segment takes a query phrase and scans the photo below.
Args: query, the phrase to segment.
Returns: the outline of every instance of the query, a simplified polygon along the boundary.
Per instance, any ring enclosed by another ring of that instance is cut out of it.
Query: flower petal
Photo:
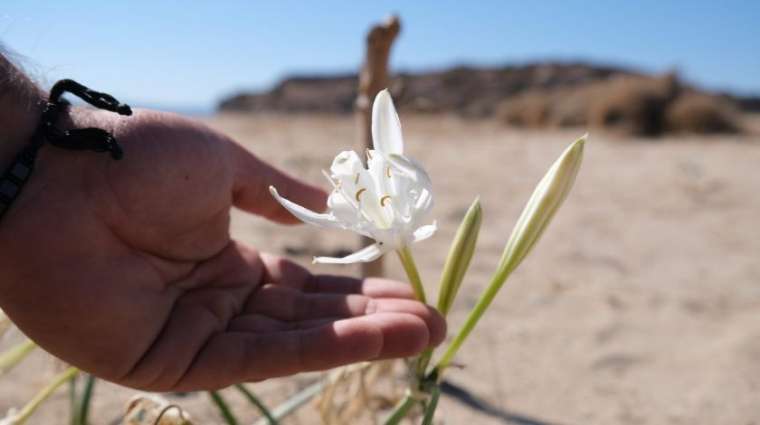
[[[356,152],[352,151],[342,151],[334,159],[330,169],[333,178],[352,177],[364,170],[364,166],[360,158]]]
[[[311,211],[282,197],[272,185],[269,189],[272,195],[283,207],[300,220],[306,223],[322,227],[339,228],[345,228],[332,214],[322,214]]]
[[[411,158],[401,155],[393,155],[388,156],[388,161],[405,176],[413,181],[413,185],[409,189],[417,193],[413,199],[414,204],[410,206],[415,210],[410,213],[410,217],[417,221],[423,219],[426,214],[430,211],[433,205],[432,186],[432,182],[429,176],[422,166],[418,162]]]
[[[402,155],[393,154],[388,156],[388,161],[396,168],[412,179],[418,184],[428,191],[432,191],[432,180],[420,163],[413,159]]]
[[[433,207],[433,200],[432,193],[427,190],[423,190],[416,202],[414,206],[414,215],[421,218],[425,216]]]
[[[372,114],[372,136],[374,149],[378,151],[383,155],[398,154],[403,154],[403,141],[400,122],[391,97],[386,88],[378,93],[374,100]]]
[[[331,264],[348,264],[360,262],[370,262],[380,257],[384,252],[378,244],[372,244],[362,249],[343,258],[325,257],[315,257],[313,260],[314,263]]]
[[[418,242],[430,238],[436,232],[437,228],[437,224],[435,221],[431,224],[422,226],[415,230],[413,234],[413,242]]]

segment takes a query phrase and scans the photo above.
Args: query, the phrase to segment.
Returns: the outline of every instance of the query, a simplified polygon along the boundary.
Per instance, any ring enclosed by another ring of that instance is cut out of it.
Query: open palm
[[[280,223],[294,223],[294,219],[271,198],[266,188],[273,184],[286,197],[314,210],[325,206],[325,194],[274,169],[232,141],[199,124],[171,115],[143,110],[126,119],[95,111],[75,110],[66,125],[103,127],[112,131],[125,150],[125,159],[117,162],[102,154],[71,152],[47,146],[42,150],[34,176],[0,226],[0,305],[26,334],[54,355],[100,377],[131,387],[153,390],[190,390],[219,388],[235,383],[327,368],[358,361],[411,355],[442,341],[446,330],[444,320],[433,310],[412,299],[412,292],[406,284],[380,279],[359,280],[343,277],[314,275],[292,262],[263,253],[234,241],[229,236],[229,209],[234,206]]]

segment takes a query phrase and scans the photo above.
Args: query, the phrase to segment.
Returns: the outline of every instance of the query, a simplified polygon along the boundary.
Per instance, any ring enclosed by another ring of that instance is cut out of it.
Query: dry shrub
[[[535,128],[542,127],[579,127],[588,125],[589,105],[596,87],[592,85],[588,87],[570,88],[572,89],[562,88],[549,91],[534,91],[523,93],[513,98],[503,101],[499,106],[496,113],[497,118],[501,121],[514,126]]]
[[[589,120],[591,125],[630,135],[651,136],[657,135],[665,130],[665,112],[668,105],[678,96],[679,86],[677,78],[672,73],[659,78],[637,77],[624,77],[615,79],[604,84],[590,106]]]
[[[552,116],[550,119],[550,125],[556,127],[586,127],[589,123],[590,107],[601,91],[603,84],[599,83],[592,83],[580,87],[568,89],[560,89],[555,93],[552,108]]]
[[[551,113],[551,108],[553,97],[548,92],[527,92],[506,100],[499,105],[496,112],[498,119],[511,125],[523,127],[543,127],[549,124]]]
[[[590,83],[577,86],[528,91],[502,101],[496,110],[496,117],[501,121],[514,126],[535,128],[542,127],[598,127],[628,136],[656,136],[665,132],[714,133],[727,133],[740,131],[737,108],[727,99],[695,90],[681,85],[675,74],[666,74],[659,77],[633,76],[623,76],[604,81]]]
[[[720,133],[731,133],[739,131],[738,114],[734,107],[729,102],[716,96],[697,93],[684,93],[675,100],[668,108],[666,112],[666,129],[670,131],[705,134]]]

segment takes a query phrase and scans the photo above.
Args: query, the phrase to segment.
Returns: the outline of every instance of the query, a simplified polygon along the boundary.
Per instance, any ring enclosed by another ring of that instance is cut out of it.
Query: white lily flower
[[[372,134],[374,150],[367,150],[367,167],[363,164],[358,154],[353,151],[343,151],[336,156],[326,176],[334,188],[327,200],[327,213],[316,213],[281,197],[273,186],[270,191],[275,199],[296,217],[306,223],[324,227],[350,230],[373,239],[375,243],[343,258],[319,257],[314,258],[315,263],[343,264],[372,261],[392,250],[400,251],[412,243],[429,238],[436,230],[436,224],[422,224],[433,203],[431,180],[420,164],[403,154],[403,141],[399,119],[388,91],[383,89],[375,98],[372,114]]]

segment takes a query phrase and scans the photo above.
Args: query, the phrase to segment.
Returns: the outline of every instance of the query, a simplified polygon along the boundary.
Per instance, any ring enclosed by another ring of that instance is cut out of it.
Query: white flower
[[[367,150],[367,168],[354,151],[343,151],[336,156],[330,169],[330,174],[324,173],[334,188],[327,201],[328,212],[322,214],[311,211],[280,196],[274,187],[270,187],[270,191],[276,200],[296,217],[307,223],[324,227],[346,229],[374,239],[375,243],[343,258],[316,257],[313,262],[341,264],[372,261],[392,250],[400,250],[412,243],[429,238],[436,231],[436,223],[423,225],[423,220],[432,207],[432,183],[424,169],[414,160],[403,155],[403,141],[399,119],[388,91],[383,89],[376,97],[372,113],[372,134],[374,150]]]

